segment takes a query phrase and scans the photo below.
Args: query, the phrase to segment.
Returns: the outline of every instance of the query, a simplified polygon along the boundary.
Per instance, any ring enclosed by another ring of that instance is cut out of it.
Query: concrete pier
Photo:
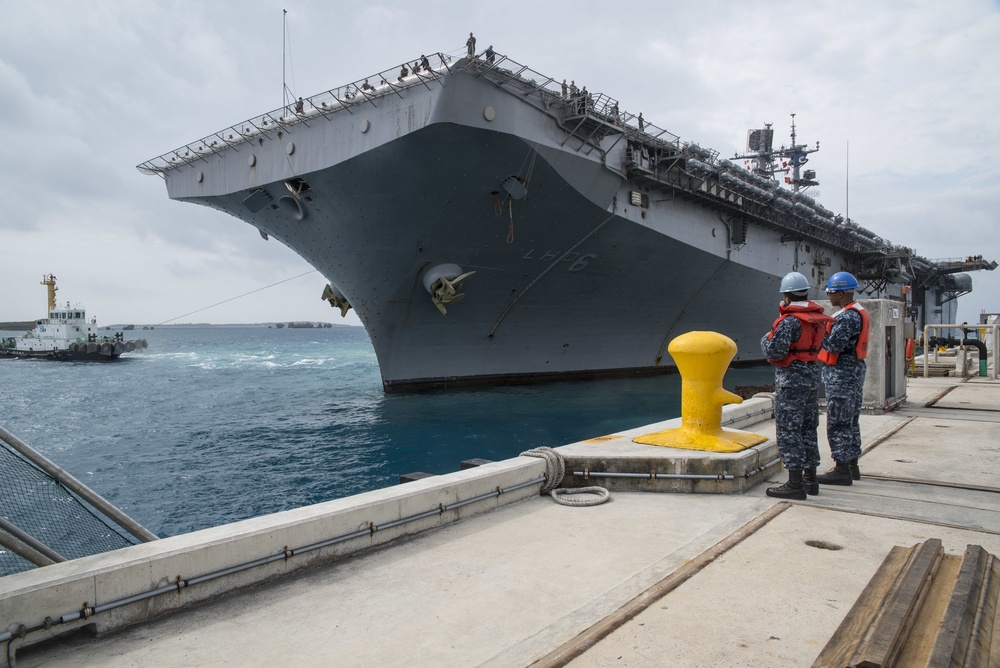
[[[610,502],[592,507],[567,507],[537,493],[546,466],[542,460],[522,457],[407,483],[398,487],[163,540],[0,578],[0,633],[1,667],[10,653],[18,666],[205,666],[274,664],[304,666],[736,666],[811,665],[893,546],[939,538],[948,554],[959,554],[971,543],[1000,554],[1000,382],[989,378],[909,378],[905,402],[889,413],[863,416],[862,479],[847,487],[822,486],[818,496],[792,503],[766,498],[762,482],[784,480],[780,466],[761,467],[775,456],[769,397],[726,408],[724,426],[769,436],[748,463],[733,455],[687,451],[680,457],[668,449],[631,443],[632,434],[670,428],[671,421],[564,446],[569,485],[596,484],[612,488]],[[572,471],[657,471],[646,478],[581,478]],[[73,611],[90,609],[91,615],[20,635],[17,627],[30,628]],[[821,415],[820,437],[824,469],[830,464]],[[713,470],[715,479],[668,476]],[[158,588],[166,592],[132,602],[129,597]],[[122,603],[105,613],[93,611],[110,600]]]

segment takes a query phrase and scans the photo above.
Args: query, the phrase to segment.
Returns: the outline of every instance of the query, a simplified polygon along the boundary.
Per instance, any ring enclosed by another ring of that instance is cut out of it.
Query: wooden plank
[[[962,555],[951,555],[945,554],[935,576],[900,652],[895,661],[895,665],[902,667],[935,665],[928,661],[934,650],[943,618],[950,603],[954,587],[964,560]]]
[[[997,597],[1000,592],[1000,569],[997,565],[997,560],[995,556],[987,554],[985,559],[986,563],[983,573],[982,592],[976,612],[976,619],[972,629],[972,638],[963,666],[974,667],[985,666],[995,666],[1000,664],[1000,656],[991,655],[996,617]]]
[[[992,635],[989,654],[987,658],[987,665],[993,666],[1000,665],[1000,614],[997,614],[998,600],[1000,597],[1000,560],[996,556],[992,556],[990,574],[992,598],[994,605],[994,615],[992,629]]]
[[[985,569],[985,552],[981,546],[969,545],[966,549],[962,565],[954,587],[949,605],[941,621],[941,627],[931,658],[930,665],[939,666],[950,666],[955,657],[959,657],[957,665],[961,665],[967,650],[971,628],[971,620],[978,605],[979,591],[981,587],[983,570]]]
[[[910,630],[943,556],[943,547],[940,539],[929,539],[917,547],[893,585],[885,603],[880,609],[871,627],[865,635],[848,665],[870,668],[883,668],[893,665]]]
[[[896,546],[892,548],[870,581],[813,664],[812,668],[841,668],[848,665],[849,660],[854,654],[865,632],[886,600],[890,590],[917,546],[908,547]]]
[[[892,666],[927,666],[937,668],[995,668],[1000,666],[1000,560],[977,545],[969,545],[963,556],[945,555],[940,540],[932,539],[909,548],[894,547],[814,664],[814,668],[852,667],[863,668],[888,668]]]
[[[996,613],[997,597],[1000,592],[1000,580],[994,572],[997,567],[996,558],[977,545],[969,545],[966,551],[962,569],[957,580],[949,607],[942,621],[942,629],[931,658],[931,665],[952,666],[978,666],[997,665],[989,663]]]

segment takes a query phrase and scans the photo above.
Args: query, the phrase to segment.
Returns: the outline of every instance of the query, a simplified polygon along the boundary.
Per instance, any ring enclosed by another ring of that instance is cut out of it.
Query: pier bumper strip
[[[373,535],[378,531],[416,521],[527,487],[543,484],[546,480],[543,475],[505,488],[498,487],[493,491],[449,504],[441,504],[430,510],[379,525],[372,523],[366,528],[309,545],[292,549],[284,548],[281,552],[213,572],[186,579],[178,577],[177,582],[92,607],[87,606],[53,619],[49,617],[44,622],[31,626],[20,625],[14,630],[0,631],[0,643],[7,642],[56,625],[69,623],[133,603],[149,599],[160,595],[179,591],[189,586],[205,582],[285,559],[311,551],[357,538]]]
[[[706,474],[682,474],[660,473],[654,470],[649,472],[602,472],[586,469],[582,471],[573,471],[573,475],[586,479],[603,477],[608,478],[644,478],[652,480],[662,479],[667,480],[733,480],[738,476],[728,473]],[[769,462],[762,464],[755,468],[747,471],[741,477],[748,478],[764,471],[780,463],[780,458],[775,458]]]

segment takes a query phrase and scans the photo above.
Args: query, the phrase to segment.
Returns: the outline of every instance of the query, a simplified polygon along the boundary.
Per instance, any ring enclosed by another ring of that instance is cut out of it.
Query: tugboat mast
[[[819,151],[819,144],[817,140],[815,148],[809,148],[804,144],[796,144],[795,114],[791,113],[791,143],[789,147],[782,146],[776,150],[772,148],[773,132],[771,123],[766,123],[763,129],[750,130],[748,134],[747,153],[743,155],[736,154],[733,159],[742,159],[751,161],[751,171],[766,178],[773,178],[776,173],[785,173],[785,184],[790,185],[793,192],[819,184],[814,170],[801,170],[802,166],[808,162],[808,154]],[[790,170],[792,176],[788,176]]]
[[[48,307],[45,314],[49,313],[56,308],[56,298],[55,294],[58,289],[56,285],[56,277],[51,274],[43,275],[43,281],[40,283],[47,286]]]

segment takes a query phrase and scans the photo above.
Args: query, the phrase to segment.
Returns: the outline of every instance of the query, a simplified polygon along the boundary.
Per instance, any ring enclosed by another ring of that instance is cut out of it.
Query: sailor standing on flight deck
[[[809,284],[805,276],[798,272],[790,272],[782,279],[779,292],[784,296],[779,308],[780,316],[774,323],[770,332],[761,339],[761,348],[767,360],[775,366],[775,393],[774,410],[778,449],[784,467],[788,472],[788,481],[783,485],[766,489],[766,494],[771,497],[804,500],[807,495],[818,495],[816,469],[820,460],[817,437],[818,417],[817,393],[820,375],[816,361],[827,325],[833,319],[825,314],[821,306],[807,299]]]
[[[859,287],[857,279],[848,272],[837,272],[829,279],[826,291],[833,306],[841,309],[833,314],[834,321],[827,325],[827,333],[818,360],[823,363],[822,378],[826,388],[827,406],[827,436],[836,468],[816,477],[821,484],[850,485],[861,477],[858,462],[861,455],[861,437],[859,423],[866,369],[865,360],[869,337],[869,317],[864,308],[854,300],[854,290]]]

